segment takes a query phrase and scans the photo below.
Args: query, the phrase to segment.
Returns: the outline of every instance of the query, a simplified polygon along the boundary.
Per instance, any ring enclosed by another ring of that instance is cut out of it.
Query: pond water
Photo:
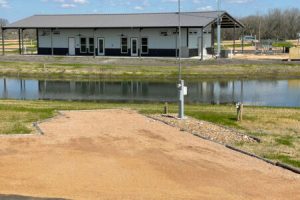
[[[59,100],[98,101],[147,102],[177,102],[177,93],[176,82],[162,82],[140,81],[73,81],[33,80],[24,80],[16,78],[0,78],[0,99],[52,100]],[[188,94],[186,97],[186,103],[195,103],[224,104],[229,103],[242,102],[247,105],[267,106],[296,107],[300,107],[300,80],[233,80],[229,81],[208,81],[186,82],[188,89]]]

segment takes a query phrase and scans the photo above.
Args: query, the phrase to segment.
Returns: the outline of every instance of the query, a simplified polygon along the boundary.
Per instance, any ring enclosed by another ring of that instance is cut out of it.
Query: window
[[[94,53],[95,48],[94,45],[94,38],[89,38],[89,51],[90,53]]]
[[[128,39],[126,38],[121,38],[121,53],[128,53]]]
[[[148,52],[148,38],[142,38],[142,52],[143,54],[147,54]]]
[[[162,36],[168,36],[168,32],[167,31],[163,31],[159,34]]]
[[[85,38],[80,38],[80,52],[82,53],[86,53],[87,51],[87,39]]]
[[[56,30],[54,30],[53,33],[53,35],[60,35],[60,31]]]

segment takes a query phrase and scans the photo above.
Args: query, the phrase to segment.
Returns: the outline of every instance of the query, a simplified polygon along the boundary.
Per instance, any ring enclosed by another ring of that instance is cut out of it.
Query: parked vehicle
[[[257,41],[255,36],[244,36],[243,40],[246,42],[253,42]]]

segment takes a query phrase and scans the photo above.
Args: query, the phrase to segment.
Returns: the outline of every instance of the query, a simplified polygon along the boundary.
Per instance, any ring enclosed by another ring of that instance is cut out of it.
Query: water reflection
[[[78,100],[99,101],[103,100],[108,101],[160,101],[177,102],[177,94],[176,83],[153,82],[139,81],[61,81],[39,80],[28,80],[0,78],[0,98],[5,99],[40,99],[63,100]],[[188,90],[188,95],[186,98],[186,103],[206,103],[217,104],[241,102],[252,105],[279,106],[290,106],[295,107],[300,106],[300,80],[248,80],[246,81],[235,80],[231,81],[209,81],[187,82]]]

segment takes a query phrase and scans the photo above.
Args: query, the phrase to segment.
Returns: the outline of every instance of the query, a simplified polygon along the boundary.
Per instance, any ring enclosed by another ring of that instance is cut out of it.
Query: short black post
[[[167,101],[164,106],[164,114],[166,114],[166,116],[169,112],[169,107]]]

